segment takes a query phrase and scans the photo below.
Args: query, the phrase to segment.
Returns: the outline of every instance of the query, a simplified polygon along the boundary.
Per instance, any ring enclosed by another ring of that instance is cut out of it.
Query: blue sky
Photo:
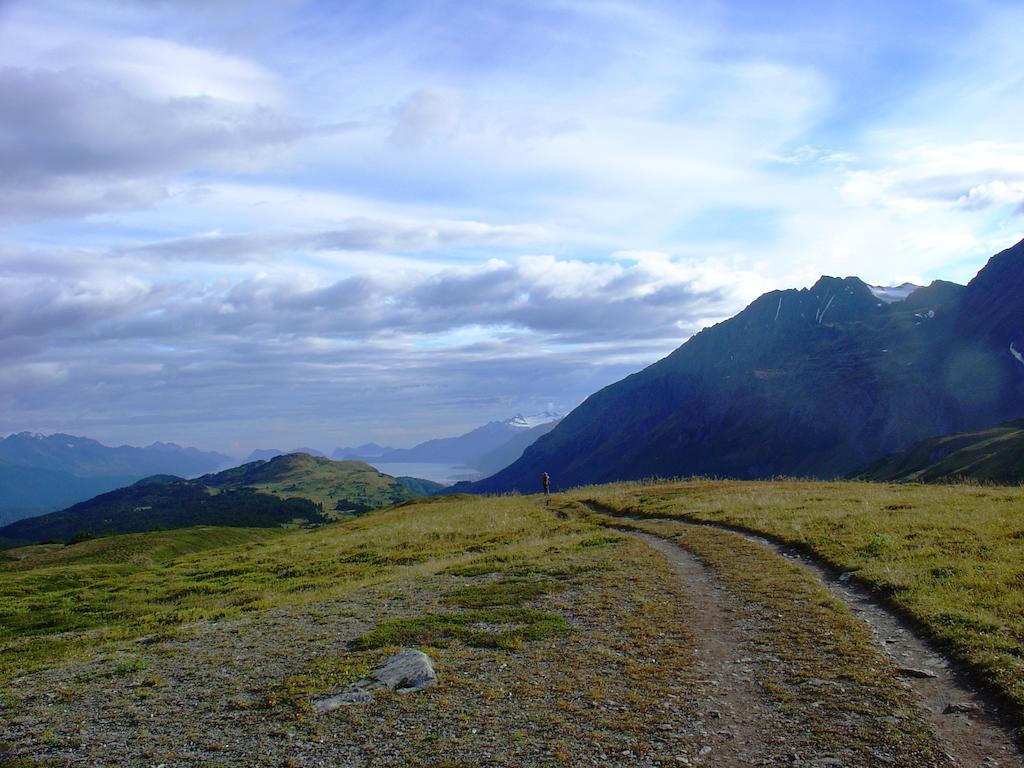
[[[874,284],[970,278],[990,255],[1024,237],[1024,51],[1015,37],[1024,26],[1024,6],[998,2],[346,2],[8,2],[0,13],[0,432],[58,430],[135,444],[167,439],[242,455],[255,447],[307,445],[326,449],[370,440],[401,446],[553,404],[564,412],[599,388],[663,356],[701,328],[731,315],[766,289],[809,286],[820,274],[857,275]]]

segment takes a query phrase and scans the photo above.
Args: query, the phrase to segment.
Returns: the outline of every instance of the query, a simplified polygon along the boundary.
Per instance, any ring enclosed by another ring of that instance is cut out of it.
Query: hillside
[[[557,419],[549,422],[540,424],[521,430],[504,443],[471,461],[470,466],[481,471],[485,476],[498,471],[508,466],[517,460],[529,446],[542,436],[548,433],[558,424]]]
[[[321,524],[345,515],[357,514],[424,495],[436,485],[410,478],[398,479],[380,473],[362,462],[337,462],[304,454],[289,454],[266,461],[258,461],[192,480],[171,476],[154,476],[54,513],[19,521],[0,529],[0,543],[7,546],[48,540],[67,541],[77,534],[100,535],[199,525],[267,527],[295,524]]]
[[[695,474],[752,478],[780,475],[838,477],[857,471],[878,458],[935,435],[989,427],[1024,414],[1024,330],[1012,320],[1024,314],[1024,241],[994,257],[967,287],[938,281],[899,300],[880,300],[861,279],[822,277],[811,289],[775,291],[762,296],[735,317],[700,332],[666,358],[592,395],[509,467],[487,479],[454,488],[471,492],[536,491],[541,473],[547,470],[558,488],[611,480]]]
[[[218,492],[197,482],[179,478],[162,477],[155,479],[145,479],[128,487],[109,492],[61,511],[21,520],[0,529],[0,547],[47,541],[68,541],[79,535],[104,535],[186,527],[200,525],[252,527],[275,527],[297,522],[317,524],[329,521],[316,504],[304,498],[283,499],[272,494],[241,487]]]
[[[888,482],[934,482],[967,480],[1005,484],[1018,484],[1024,482],[1024,418],[985,430],[948,435],[919,442],[906,451],[883,457],[855,475],[858,479]]]
[[[569,765],[842,765],[851,768],[937,768],[948,765],[1018,765],[1020,756],[972,688],[956,687],[944,649],[1003,697],[1008,718],[1024,723],[1018,636],[1002,628],[1019,620],[1019,547],[1005,525],[1021,501],[1021,489],[846,483],[697,483],[589,488],[556,497],[437,497],[308,531],[199,528],[119,536],[62,547],[27,547],[0,555],[0,684],[6,728],[0,739],[0,760],[95,765],[251,765],[253,754],[269,765]],[[861,582],[912,616],[939,642],[910,663],[902,654],[916,642],[897,624],[876,635],[873,622],[896,618],[874,604],[850,609],[844,595],[803,565],[732,532],[694,524],[698,520],[741,525],[798,542],[846,573],[843,590]],[[373,693],[371,700],[319,715],[313,703],[356,682],[401,647],[423,649],[433,660],[437,684],[412,694]]]
[[[275,457],[268,461],[256,461],[214,474],[198,477],[195,482],[215,489],[231,489],[244,487],[285,498],[297,496],[321,505],[326,513],[359,513],[408,500],[423,494],[414,492],[413,487],[439,489],[439,484],[412,478],[395,478],[379,472],[362,461],[335,461],[325,457],[299,453],[291,453]]]

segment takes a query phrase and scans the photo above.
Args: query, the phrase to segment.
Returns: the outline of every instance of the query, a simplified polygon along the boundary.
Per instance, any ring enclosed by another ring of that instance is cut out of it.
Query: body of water
[[[370,461],[369,463],[379,471],[392,476],[407,476],[430,480],[438,483],[449,484],[464,480],[479,480],[483,475],[478,471],[468,466],[436,463],[409,462],[395,463],[377,463]]]

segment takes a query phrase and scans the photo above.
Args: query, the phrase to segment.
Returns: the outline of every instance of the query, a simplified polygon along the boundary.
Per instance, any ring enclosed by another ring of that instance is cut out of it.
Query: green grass
[[[281,498],[301,497],[322,505],[325,512],[362,512],[415,498],[417,494],[397,479],[381,473],[366,463],[359,461],[337,461],[305,454],[289,454],[259,465],[247,464],[213,476],[226,487],[241,483],[260,492],[272,494]]]
[[[490,606],[502,606],[517,605],[563,588],[560,583],[549,580],[543,580],[519,578],[510,578],[487,583],[467,585],[451,592],[443,598],[447,603],[466,608],[480,608]],[[580,546],[586,546],[586,542],[580,542]]]
[[[117,563],[139,565],[155,565],[186,555],[214,549],[273,539],[282,533],[273,529],[214,527],[200,526],[185,529],[121,535],[87,540],[70,546],[59,544],[33,545],[0,552],[0,573],[36,569],[46,566],[58,566]]]
[[[1012,703],[1020,723],[1024,718],[1024,488],[990,486],[799,482],[696,481],[653,484],[620,484],[579,489],[565,496],[578,500],[592,500],[617,511],[641,515],[720,523],[766,534],[810,552],[884,595],[889,602],[917,621],[937,641],[974,670],[978,678]]]
[[[91,540],[68,547],[40,547],[13,551],[24,559],[7,562],[0,569],[0,681],[105,647],[112,642],[134,638],[171,636],[193,622],[227,619],[251,611],[341,597],[368,585],[458,567],[500,548],[503,557],[527,561],[559,540],[579,541],[594,533],[583,523],[557,520],[527,500],[476,500],[471,504],[457,499],[405,506],[310,531],[271,531],[235,529],[185,529]],[[512,646],[553,623],[549,617],[531,616],[525,625],[477,635],[469,625],[452,633],[499,646]]]

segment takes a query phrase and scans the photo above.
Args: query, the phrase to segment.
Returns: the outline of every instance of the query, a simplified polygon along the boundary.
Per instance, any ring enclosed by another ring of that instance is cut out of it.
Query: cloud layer
[[[729,316],[764,290],[810,284],[821,274],[859,274],[872,283],[970,278],[987,256],[1024,236],[1024,146],[1016,133],[1024,117],[1024,56],[1013,32],[1024,24],[1024,11],[1011,4],[793,4],[754,8],[748,3],[436,3],[411,9],[405,2],[347,6],[314,2],[199,5],[15,0],[0,17],[0,431],[60,429],[127,443],[169,439],[243,453],[260,444],[333,446],[371,439],[403,445],[553,402],[568,409],[596,389],[666,354],[699,328]]]

